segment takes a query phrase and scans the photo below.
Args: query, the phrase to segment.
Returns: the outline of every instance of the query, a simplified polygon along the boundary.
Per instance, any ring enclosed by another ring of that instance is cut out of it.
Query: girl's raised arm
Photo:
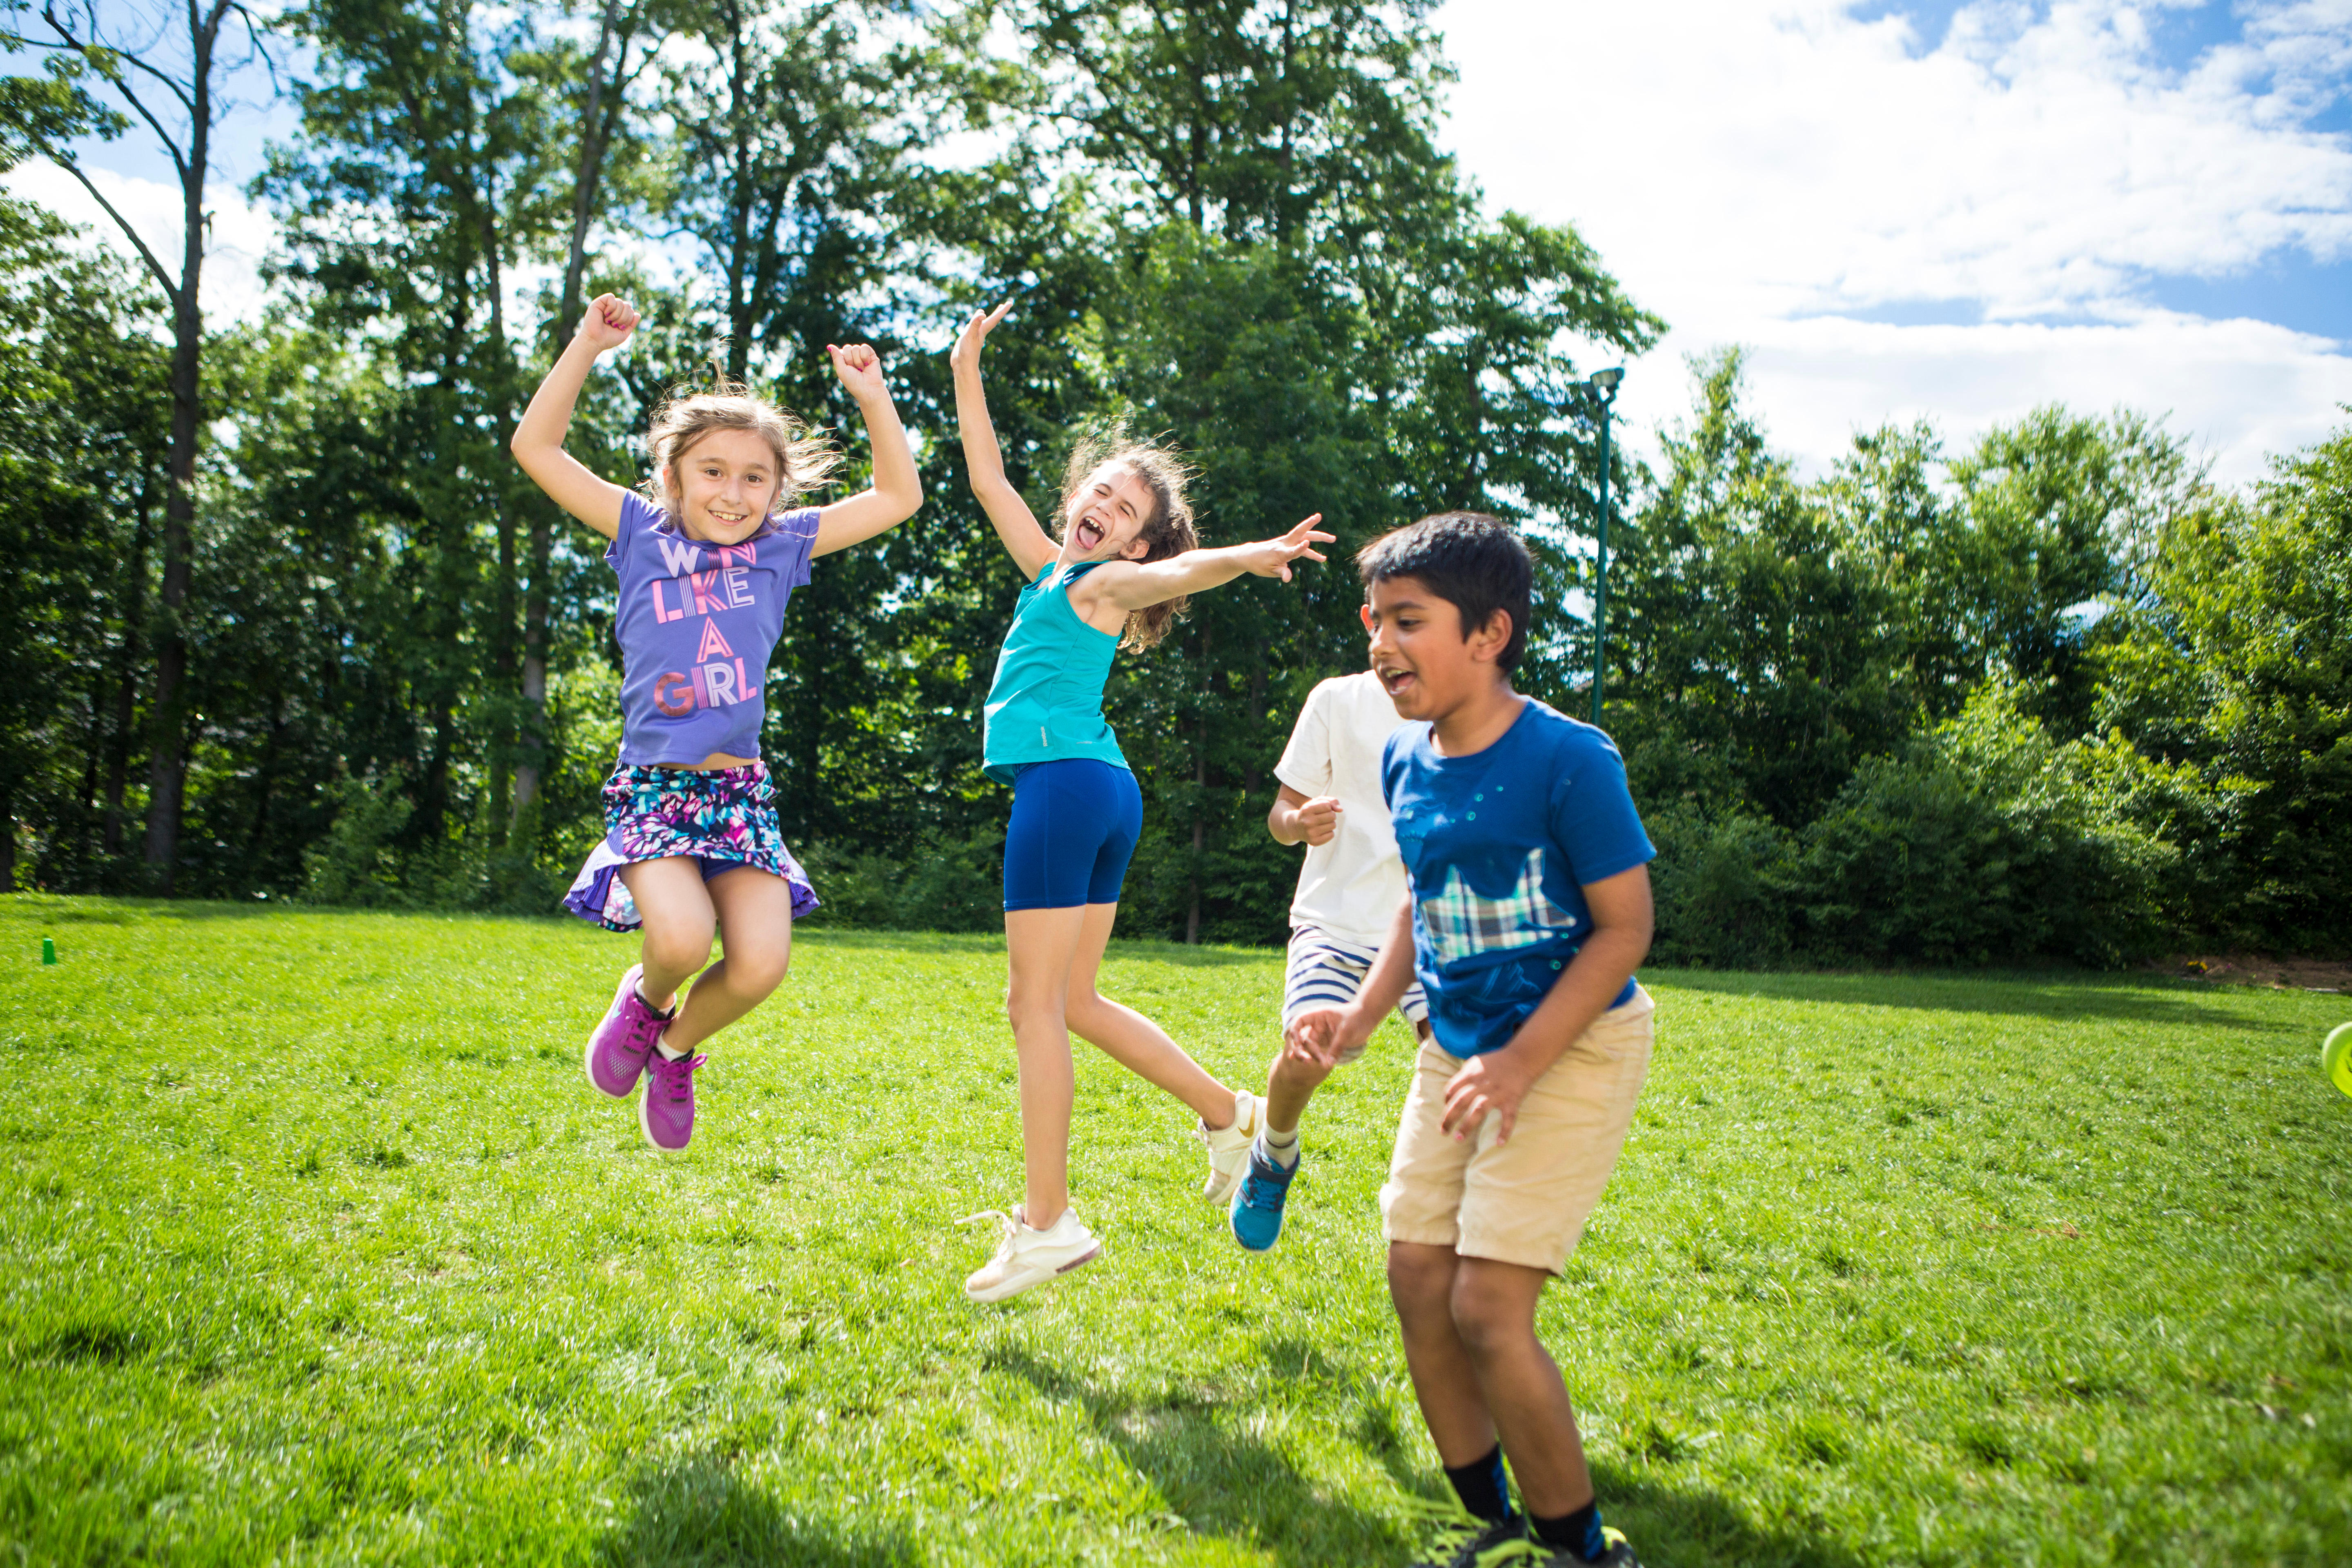
[[[950,353],[960,430],[971,487],[999,537],[1027,582],[1060,552],[1005,475],[1001,452],[989,415],[979,364],[984,339],[1011,309],[1009,300],[990,312],[975,314],[963,329]]]
[[[1290,580],[1292,562],[1326,560],[1314,544],[1332,542],[1335,536],[1317,529],[1322,514],[1312,514],[1279,538],[1224,547],[1195,549],[1152,563],[1108,562],[1073,586],[1069,596],[1082,616],[1088,603],[1107,603],[1123,610],[1143,609],[1185,595],[1222,585],[1244,574]]]
[[[873,348],[863,344],[826,345],[835,373],[857,402],[868,430],[873,457],[874,482],[867,490],[820,509],[818,526],[811,554],[820,556],[857,544],[911,517],[922,502],[922,489],[907,435],[884,381],[880,361]]]
[[[601,353],[624,344],[639,321],[638,312],[615,296],[600,294],[584,310],[575,334],[533,396],[510,441],[510,450],[524,470],[556,504],[608,540],[617,536],[625,489],[597,476],[566,451],[563,443],[579,394]]]

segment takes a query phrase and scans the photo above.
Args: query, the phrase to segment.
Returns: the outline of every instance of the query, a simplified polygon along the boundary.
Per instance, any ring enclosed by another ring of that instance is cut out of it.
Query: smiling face
[[[1373,583],[1360,615],[1370,638],[1370,661],[1403,720],[1438,721],[1507,681],[1507,674],[1496,661],[1511,637],[1509,613],[1498,610],[1486,626],[1467,633],[1459,609],[1415,577],[1397,576]]]
[[[1158,502],[1150,485],[1128,465],[1112,460],[1098,467],[1081,484],[1067,504],[1062,560],[1066,563],[1141,558],[1150,547],[1142,535],[1156,515]]]
[[[737,544],[758,530],[768,517],[778,494],[782,476],[776,452],[765,437],[753,430],[721,429],[709,431],[677,457],[666,477],[667,494],[676,499],[682,529],[689,537],[717,544]]]

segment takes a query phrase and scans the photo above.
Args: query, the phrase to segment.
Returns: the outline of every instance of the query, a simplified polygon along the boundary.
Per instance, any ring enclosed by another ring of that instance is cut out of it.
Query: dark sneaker
[[[644,1002],[638,989],[643,969],[635,964],[624,974],[610,1008],[588,1040],[583,1061],[588,1079],[597,1090],[612,1098],[626,1098],[635,1086],[654,1048],[671,1017],[655,1011]]]
[[[691,1074],[708,1060],[706,1053],[670,1060],[656,1051],[646,1061],[646,1089],[640,1100],[640,1125],[646,1138],[657,1149],[674,1152],[686,1147],[693,1132],[695,1100]]]
[[[1492,1522],[1466,1519],[1446,1525],[1423,1555],[1416,1560],[1412,1568],[1500,1568],[1500,1564],[1515,1564],[1528,1559],[1531,1553],[1524,1516],[1516,1514],[1506,1520]]]
[[[1286,1166],[1266,1158],[1260,1147],[1254,1146],[1229,1215],[1234,1237],[1247,1250],[1262,1252],[1272,1248],[1280,1234],[1286,1194],[1299,1167],[1296,1163]]]
[[[1588,1563],[1565,1547],[1548,1547],[1531,1538],[1527,1542],[1531,1552],[1525,1560],[1529,1568],[1640,1568],[1640,1563],[1625,1536],[1615,1528],[1604,1525],[1602,1531],[1605,1548],[1602,1555]]]

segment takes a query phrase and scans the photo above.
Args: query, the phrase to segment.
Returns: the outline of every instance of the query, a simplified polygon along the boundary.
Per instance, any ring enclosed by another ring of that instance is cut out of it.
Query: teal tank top
[[[1019,765],[1038,762],[1090,757],[1126,769],[1128,765],[1101,709],[1102,693],[1120,637],[1088,626],[1068,604],[1066,588],[1097,563],[1079,564],[1056,579],[1057,563],[1048,563],[1022,594],[1003,646],[985,706],[982,766],[992,779],[1010,784]]]

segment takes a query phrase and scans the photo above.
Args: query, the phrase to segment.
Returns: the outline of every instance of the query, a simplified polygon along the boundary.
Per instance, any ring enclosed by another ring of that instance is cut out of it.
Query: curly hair
[[[678,499],[670,493],[667,476],[688,451],[714,430],[744,430],[764,437],[779,464],[778,485],[771,516],[814,489],[830,482],[843,458],[824,433],[806,425],[789,411],[753,395],[746,384],[730,378],[714,353],[712,385],[706,391],[677,390],[656,410],[646,442],[653,470],[643,489],[647,499],[675,517],[680,511]]]
[[[1090,478],[1107,464],[1121,467],[1139,479],[1152,495],[1153,510],[1139,537],[1148,545],[1140,563],[1167,559],[1199,547],[1200,542],[1186,489],[1197,471],[1173,448],[1157,440],[1132,437],[1122,424],[1096,426],[1082,436],[1070,453],[1057,508],[1058,535],[1066,537],[1072,503]],[[1147,649],[1164,638],[1171,622],[1187,609],[1188,598],[1182,595],[1129,613],[1120,647],[1136,651]]]

